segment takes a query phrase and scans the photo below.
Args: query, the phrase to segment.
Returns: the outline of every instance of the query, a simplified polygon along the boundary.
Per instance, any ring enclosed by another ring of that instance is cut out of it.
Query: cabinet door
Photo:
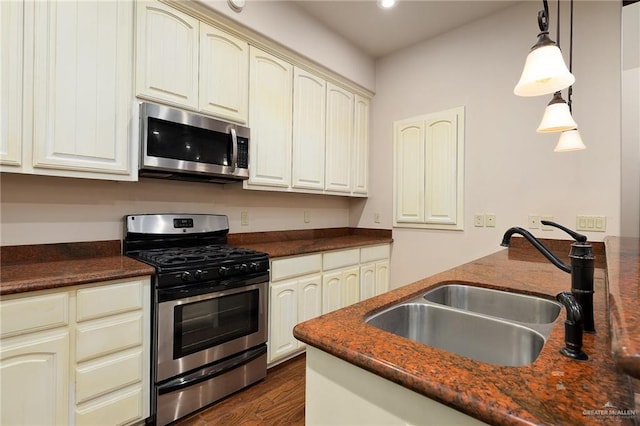
[[[199,98],[199,110],[222,118],[243,124],[247,124],[248,114],[249,56],[248,43],[201,21],[200,25]]]
[[[198,20],[159,2],[138,2],[137,6],[136,94],[141,97],[160,101],[195,110],[198,108],[198,72],[199,24]]]
[[[324,186],[325,152],[326,102],[326,82],[322,79],[296,67],[294,71],[293,104],[293,154],[292,177],[292,187],[322,190]]]
[[[353,94],[330,83],[327,83],[327,112],[325,189],[329,191],[344,192],[351,192],[351,181],[353,133],[354,99]]]
[[[305,278],[300,280],[298,284],[298,323],[320,316],[322,313],[322,294],[321,290],[322,286],[322,282],[321,275],[317,275]]]
[[[66,329],[29,334],[2,340],[0,352],[1,397],[0,410],[0,425],[57,425],[68,424],[69,342],[69,335]]]
[[[342,276],[342,288],[343,294],[342,307],[344,307],[356,303],[360,300],[360,284],[359,267],[356,267],[343,271]]]
[[[292,107],[292,65],[251,46],[250,51],[250,126],[251,130],[250,153],[250,175],[248,184],[263,185],[289,188],[291,180]]]
[[[129,125],[131,106],[133,46],[133,2],[62,1],[58,2],[34,2],[35,19],[34,58],[33,128],[34,148],[33,166],[37,168],[73,170],[125,175],[129,174]]]
[[[335,310],[339,309],[343,306],[342,275],[342,271],[335,271],[323,274],[322,281],[322,310],[325,314]]]
[[[363,300],[372,297],[376,295],[376,267],[375,263],[369,263],[360,267],[360,299]]]
[[[0,50],[2,54],[0,60],[0,164],[18,166],[22,165],[22,117],[23,35],[23,24],[24,2],[2,1],[0,5]]]
[[[396,178],[395,205],[396,210],[395,217],[397,222],[407,222],[412,223],[424,221],[424,194],[425,190],[424,167],[424,151],[425,129],[424,121],[418,121],[401,122],[395,123],[394,137],[395,151],[395,174]]]
[[[369,114],[370,104],[369,100],[357,95],[355,96],[354,123],[354,152],[353,167],[354,171],[353,180],[353,192],[357,194],[366,195],[368,191],[369,136]]]
[[[269,340],[268,346],[269,354],[269,363],[296,351],[298,347],[297,341],[293,336],[293,329],[298,322],[298,300],[297,281],[287,281],[270,285]]]
[[[375,282],[375,294],[378,295],[387,292],[389,289],[389,260],[385,260],[375,263],[375,275],[376,273]]]

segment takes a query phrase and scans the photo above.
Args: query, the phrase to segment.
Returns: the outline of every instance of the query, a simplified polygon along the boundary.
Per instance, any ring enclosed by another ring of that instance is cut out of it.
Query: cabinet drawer
[[[93,398],[138,382],[142,381],[142,351],[136,349],[136,351],[100,359],[76,368],[76,403],[81,403]]]
[[[59,293],[36,296],[30,296],[7,300],[3,300],[0,304],[0,328],[2,337],[8,337],[14,335],[42,330],[68,325],[68,291]]]
[[[142,309],[143,299],[142,291],[143,289],[143,280],[136,280],[110,284],[98,287],[86,288],[77,291],[77,300],[76,304],[77,314],[77,321],[79,322],[125,312]]]
[[[136,420],[143,418],[143,392],[141,387],[136,387],[125,392],[119,392],[113,395],[108,395],[107,398],[102,398],[95,403],[91,403],[81,408],[76,408],[76,425],[94,425],[98,426],[107,425],[118,425],[130,423]]]
[[[84,361],[128,348],[141,345],[143,336],[142,327],[142,315],[137,313],[125,316],[121,316],[117,318],[78,325],[76,332],[76,361],[80,362]]]
[[[359,264],[360,256],[360,249],[356,248],[356,249],[343,250],[325,253],[323,255],[323,270],[330,270],[343,267],[355,265]]]
[[[274,260],[271,263],[271,281],[277,281],[293,277],[320,272],[322,268],[322,259],[321,254],[316,254],[314,255],[300,256]]]
[[[390,257],[390,245],[378,245],[380,246],[365,247],[361,249],[360,257],[360,261],[363,263],[369,262],[377,260],[386,259]]]

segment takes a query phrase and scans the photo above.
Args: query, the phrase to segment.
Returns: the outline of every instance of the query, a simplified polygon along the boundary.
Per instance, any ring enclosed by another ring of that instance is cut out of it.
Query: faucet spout
[[[505,232],[501,245],[502,247],[510,247],[510,240],[513,234],[519,234],[525,238],[553,264],[564,272],[571,273],[571,267],[560,260],[534,237],[530,232],[520,227],[512,227]]]

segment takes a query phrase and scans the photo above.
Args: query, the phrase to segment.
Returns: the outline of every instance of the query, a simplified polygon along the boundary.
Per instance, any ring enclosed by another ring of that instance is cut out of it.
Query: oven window
[[[179,305],[174,308],[174,359],[212,347],[257,332],[259,325],[259,290],[255,289],[250,291],[214,298],[183,305]]]
[[[223,166],[231,164],[232,141],[230,134],[223,133],[214,131],[166,121],[150,117],[149,122],[147,154],[151,156],[182,160],[194,162],[215,164]]]

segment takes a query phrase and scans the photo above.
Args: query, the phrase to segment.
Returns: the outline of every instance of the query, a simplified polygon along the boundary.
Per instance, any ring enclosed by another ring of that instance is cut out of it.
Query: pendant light
[[[569,130],[563,131],[553,152],[568,152],[582,150],[586,149],[586,146],[583,142],[576,125],[574,128]],[[572,69],[573,45],[573,0],[570,0],[570,43],[569,54],[569,68]],[[568,107],[570,112],[572,113],[572,100],[573,88],[571,85],[568,90]]]
[[[545,109],[543,117],[537,131],[539,133],[547,133],[560,132],[577,128],[577,124],[573,118],[568,104],[562,97],[560,91],[554,93],[554,96]]]
[[[537,133],[548,133],[561,132],[567,130],[575,129],[577,125],[572,116],[570,108],[568,104],[562,97],[561,91],[556,91],[551,100],[545,109],[543,117],[540,124],[537,129]],[[557,4],[556,23],[557,45],[560,49],[560,0],[558,0]],[[568,90],[571,91],[571,85]]]
[[[549,38],[548,26],[548,5],[547,0],[543,0],[544,10],[539,11],[538,16],[538,24],[541,32],[538,35],[538,39],[528,55],[519,81],[514,89],[514,94],[521,96],[538,96],[553,93],[568,87],[575,82],[575,78],[566,66],[560,50],[554,41]]]

